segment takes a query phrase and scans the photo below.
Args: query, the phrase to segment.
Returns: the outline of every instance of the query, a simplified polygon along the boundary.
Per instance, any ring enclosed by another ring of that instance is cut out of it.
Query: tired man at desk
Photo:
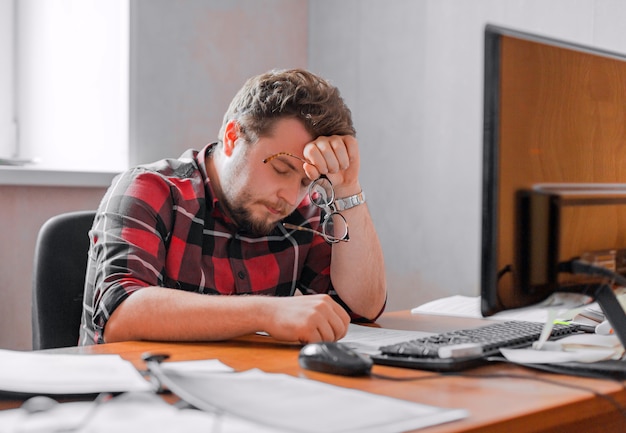
[[[84,345],[127,340],[223,340],[263,330],[278,340],[299,342],[332,341],[344,337],[351,317],[372,320],[382,313],[386,298],[383,255],[359,182],[359,149],[350,113],[337,89],[322,78],[303,70],[272,71],[249,79],[230,104],[216,142],[199,151],[187,151],[178,159],[168,159],[131,169],[116,178],[102,200],[92,227],[80,341]]]

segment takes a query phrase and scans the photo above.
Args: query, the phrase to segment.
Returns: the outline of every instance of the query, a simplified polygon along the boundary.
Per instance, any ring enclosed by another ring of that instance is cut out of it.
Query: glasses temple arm
[[[346,242],[349,240],[348,238],[342,239],[327,235],[325,235],[321,232],[305,227],[288,223],[283,222],[282,224],[285,228],[289,229],[293,229],[301,231],[304,231],[316,234],[325,238],[327,238],[336,241],[342,241]]]

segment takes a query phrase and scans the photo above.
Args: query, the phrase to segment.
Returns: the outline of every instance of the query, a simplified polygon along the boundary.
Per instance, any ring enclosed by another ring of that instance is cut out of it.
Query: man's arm
[[[366,203],[341,211],[348,222],[350,241],[337,243],[332,245],[331,272],[331,280],[337,293],[353,312],[365,318],[374,319],[381,313],[386,301],[386,283],[384,259],[380,243]],[[305,158],[312,163],[304,166],[305,171],[312,180],[322,174],[327,174],[334,186],[336,198],[345,198],[362,192],[358,177],[360,165],[358,143],[354,136],[333,136],[331,137],[319,137],[313,142],[305,146],[304,153]]]
[[[346,311],[327,295],[318,295],[287,297],[249,296],[213,296],[160,287],[148,287],[131,294],[114,310],[104,329],[104,342],[133,340],[196,341],[218,341],[262,331],[279,340],[305,343],[319,341],[334,341],[345,336],[350,319]]]
[[[366,318],[374,319],[381,313],[386,301],[386,285],[383,252],[366,204],[362,204],[342,212],[348,223],[350,238],[349,242],[340,242],[332,245],[331,274],[331,279],[336,292],[352,311]]]

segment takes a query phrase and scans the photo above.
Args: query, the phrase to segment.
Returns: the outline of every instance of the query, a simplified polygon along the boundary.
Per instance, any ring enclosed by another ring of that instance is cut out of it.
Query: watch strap
[[[362,204],[366,202],[365,195],[362,190],[360,193],[350,196],[343,198],[335,199],[334,204],[337,210],[337,211],[341,211],[349,209],[357,206]]]

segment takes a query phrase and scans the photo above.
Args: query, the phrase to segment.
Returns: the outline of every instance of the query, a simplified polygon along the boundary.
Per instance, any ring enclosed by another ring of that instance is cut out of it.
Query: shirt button
[[[239,278],[243,280],[244,278],[245,280],[246,276],[245,272],[241,271],[240,270],[237,274]]]

